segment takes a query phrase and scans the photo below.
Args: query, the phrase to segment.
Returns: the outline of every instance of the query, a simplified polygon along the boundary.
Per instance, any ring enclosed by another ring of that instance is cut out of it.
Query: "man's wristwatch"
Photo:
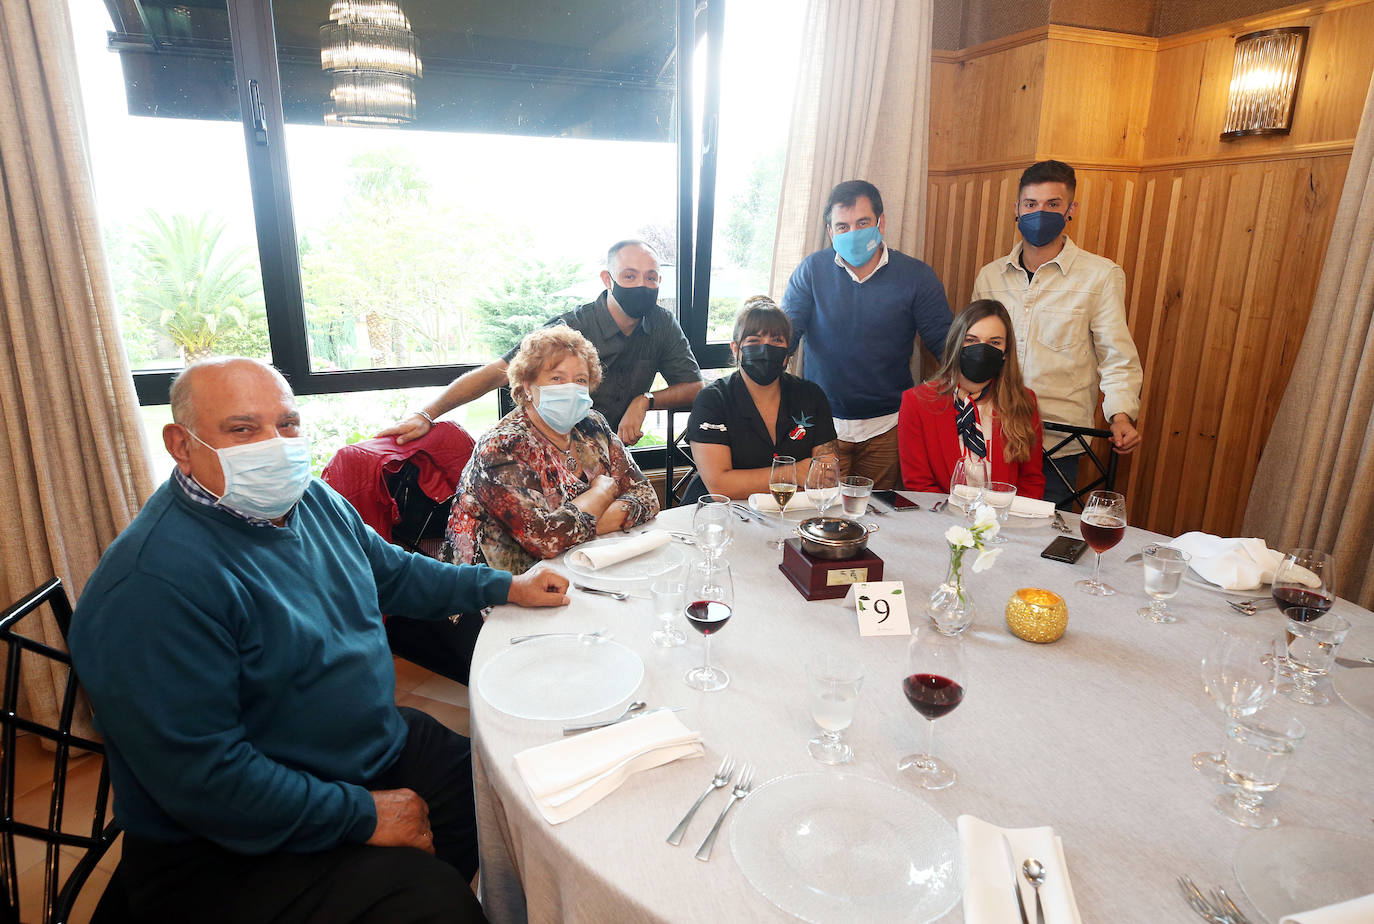
[[[648,400],[648,410],[652,412],[655,408],[654,396],[652,392],[646,392],[642,395]]]

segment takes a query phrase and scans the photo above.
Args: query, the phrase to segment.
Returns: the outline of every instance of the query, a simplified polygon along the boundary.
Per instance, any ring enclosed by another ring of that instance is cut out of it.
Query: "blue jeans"
[[[1058,509],[1070,510],[1072,506],[1068,501],[1076,489],[1077,478],[1080,455],[1057,457],[1054,462],[1062,473],[1063,478],[1057,473],[1048,456],[1044,459],[1043,469],[1046,481],[1043,499],[1054,503]]]

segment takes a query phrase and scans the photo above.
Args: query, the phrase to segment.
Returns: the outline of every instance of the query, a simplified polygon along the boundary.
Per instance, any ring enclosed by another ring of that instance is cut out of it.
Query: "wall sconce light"
[[[1290,27],[1259,31],[1237,36],[1225,127],[1220,137],[1227,141],[1250,135],[1285,134],[1290,133],[1297,88],[1305,55],[1309,27]]]

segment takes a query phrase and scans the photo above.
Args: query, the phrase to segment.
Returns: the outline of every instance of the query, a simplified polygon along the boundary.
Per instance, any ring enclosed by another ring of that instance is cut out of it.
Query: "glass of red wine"
[[[1276,570],[1271,589],[1272,596],[1280,612],[1289,618],[1295,618],[1299,621],[1310,621],[1330,609],[1334,601],[1335,562],[1331,554],[1315,549],[1299,548],[1288,552]],[[1284,676],[1291,676],[1291,666],[1286,655],[1279,655],[1279,667]],[[1286,639],[1290,645],[1294,637],[1289,633]]]
[[[903,692],[910,705],[926,719],[926,738],[924,751],[903,757],[897,767],[924,789],[935,790],[947,788],[955,782],[956,774],[950,766],[933,755],[933,732],[935,720],[951,712],[962,702],[967,682],[962,636],[946,636],[936,631],[933,626],[923,625],[914,629],[908,648],[906,671],[902,684]]]
[[[1112,491],[1095,490],[1089,494],[1080,518],[1080,529],[1084,539],[1096,554],[1093,579],[1076,581],[1075,586],[1083,592],[1094,595],[1114,595],[1117,591],[1100,580],[1101,554],[1115,546],[1122,540],[1127,522],[1125,499],[1123,495]]]
[[[713,569],[700,563],[693,565],[688,579],[685,612],[688,623],[704,636],[704,665],[689,670],[683,678],[689,687],[705,692],[724,690],[731,680],[727,672],[711,665],[710,656],[711,637],[726,625],[732,615],[733,595],[733,583],[729,564],[721,561]]]

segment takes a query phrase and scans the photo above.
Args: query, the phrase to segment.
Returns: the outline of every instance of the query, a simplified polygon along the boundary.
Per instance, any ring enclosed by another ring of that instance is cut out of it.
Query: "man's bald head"
[[[224,477],[215,450],[274,438],[299,436],[300,419],[294,395],[285,379],[275,368],[262,361],[237,357],[208,359],[191,365],[175,378],[170,393],[174,422],[163,428],[164,444],[183,472],[192,476],[207,490],[218,495],[224,492]]]

